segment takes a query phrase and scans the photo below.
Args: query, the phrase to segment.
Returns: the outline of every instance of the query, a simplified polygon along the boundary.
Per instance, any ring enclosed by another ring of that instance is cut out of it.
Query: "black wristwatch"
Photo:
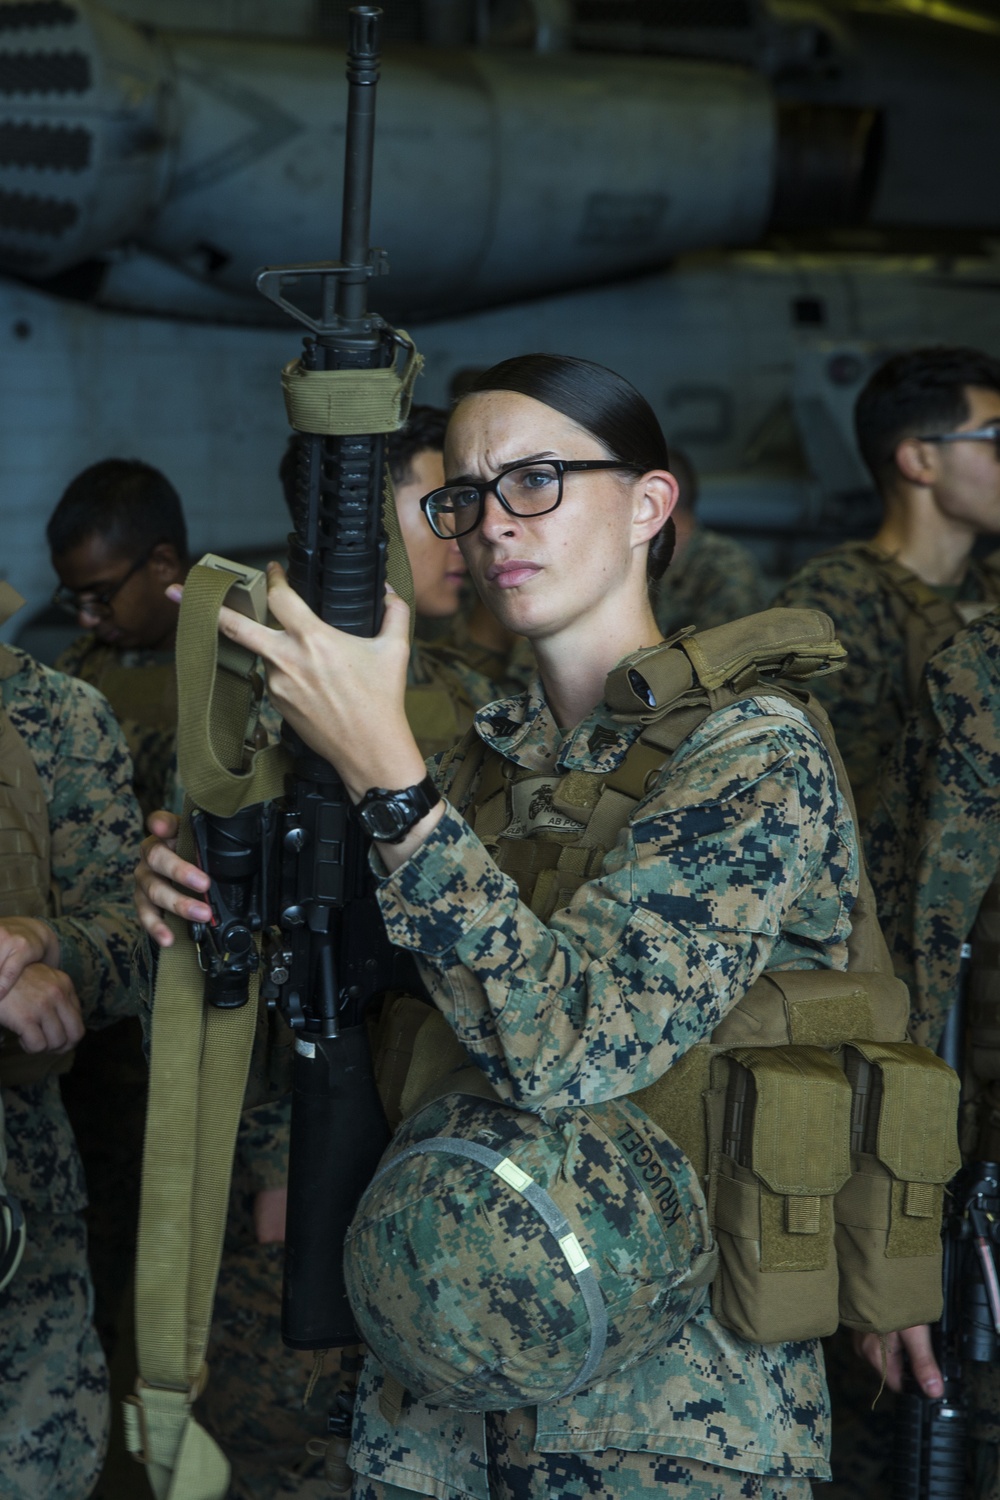
[[[442,800],[441,794],[430,777],[426,777],[421,783],[396,791],[376,787],[368,790],[358,804],[356,810],[365,828],[373,840],[391,843],[400,843],[413,827]]]

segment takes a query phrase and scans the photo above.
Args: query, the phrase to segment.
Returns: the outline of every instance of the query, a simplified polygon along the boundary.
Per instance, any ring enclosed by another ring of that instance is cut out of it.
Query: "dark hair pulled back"
[[[670,467],[666,442],[656,415],[644,397],[623,377],[597,363],[569,356],[534,353],[505,360],[475,376],[462,397],[501,389],[532,398],[562,413],[597,440],[612,459],[620,460],[623,467],[641,473]],[[674,551],[675,531],[673,520],[669,518],[651,541],[647,558],[647,578],[652,583],[662,576]]]

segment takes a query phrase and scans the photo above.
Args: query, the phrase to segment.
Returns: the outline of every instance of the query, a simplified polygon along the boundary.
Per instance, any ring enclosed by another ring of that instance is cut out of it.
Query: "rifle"
[[[230,819],[194,813],[193,829],[201,865],[212,878],[213,922],[197,929],[207,1002],[224,1007],[247,1003],[249,976],[261,965],[254,933],[264,932],[262,994],[272,998],[295,1035],[282,1331],[286,1344],[299,1349],[324,1349],[357,1341],[342,1273],[342,1248],[351,1218],[388,1142],[389,1132],[376,1090],[363,1016],[370,1001],[390,988],[409,987],[408,960],[388,945],[367,862],[368,841],[333,766],[309,749],[286,723],[281,737],[292,758],[292,789],[283,804],[250,806]],[[387,268],[384,253],[368,246],[380,9],[359,5],[349,12],[348,99],[341,260],[313,265],[266,268],[257,275],[258,290],[311,331],[298,364],[285,370],[285,390],[320,374],[320,405],[338,412],[355,407],[349,372],[394,372],[401,348],[409,352],[409,373],[416,374],[413,345],[367,309],[367,282]],[[295,532],[290,536],[289,581],[322,620],[350,633],[371,637],[381,625],[388,550],[382,515],[386,431],[401,423],[397,380],[397,417],[357,421],[360,432],[342,433],[336,419],[302,419],[296,478]]]
[[[1000,1353],[1000,1296],[994,1247],[1000,1243],[1000,1164],[978,1160],[962,1168],[947,1190],[943,1229],[943,1307],[940,1320],[932,1332],[934,1351],[943,1377],[944,1395],[938,1398],[927,1398],[911,1381],[899,1399],[895,1432],[892,1473],[892,1500],[960,1500],[964,1494],[968,1420],[963,1362],[993,1363]],[[962,1078],[967,1004],[967,977],[972,948],[964,944],[958,993],[937,1051]]]

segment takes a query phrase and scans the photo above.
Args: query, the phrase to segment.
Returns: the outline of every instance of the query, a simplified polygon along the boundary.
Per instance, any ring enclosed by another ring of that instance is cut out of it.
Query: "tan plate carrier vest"
[[[113,648],[98,646],[91,652],[91,660],[84,663],[87,681],[95,685],[108,701],[117,720],[130,720],[144,728],[170,730],[177,728],[177,685],[174,661],[138,666],[123,666]]]
[[[860,892],[853,914],[848,970],[767,970],[706,1040],[692,1048],[652,1086],[632,1096],[689,1156],[705,1187],[721,1258],[711,1294],[719,1321],[745,1338],[764,1343],[829,1335],[839,1323],[881,1333],[937,1318],[941,1310],[940,1220],[944,1185],[959,1167],[957,1140],[958,1078],[932,1053],[907,1041],[908,993],[892,972],[862,860]],[[572,771],[557,779],[515,766],[470,733],[453,754],[463,757],[449,796],[458,807],[476,784],[466,816],[500,868],[517,882],[521,899],[545,921],[586,881],[596,878],[633,811],[681,743],[708,714],[756,693],[782,697],[804,712],[831,754],[841,792],[851,806],[849,787],[826,714],[797,684],[841,665],[844,656],[828,617],[813,611],[773,610],[699,634],[681,633],[657,651],[626,659],[608,679],[606,698],[618,722],[642,727],[618,769],[607,774]],[[462,1063],[461,1049],[442,1016],[399,999],[382,1026],[384,1075],[399,1074],[403,1056],[413,1056],[396,1112],[408,1114],[428,1087],[440,1092],[441,1074]],[[578,831],[508,839],[515,797],[523,808],[532,781],[551,787],[551,806],[579,825]]]

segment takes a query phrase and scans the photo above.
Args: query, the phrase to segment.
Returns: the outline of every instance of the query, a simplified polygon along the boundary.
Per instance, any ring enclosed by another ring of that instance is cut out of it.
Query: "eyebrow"
[[[555,458],[556,454],[552,449],[514,459],[501,466],[494,478],[513,468],[536,461]],[[449,486],[453,485],[468,484],[472,485],[485,482],[480,475],[464,474],[446,480]]]

